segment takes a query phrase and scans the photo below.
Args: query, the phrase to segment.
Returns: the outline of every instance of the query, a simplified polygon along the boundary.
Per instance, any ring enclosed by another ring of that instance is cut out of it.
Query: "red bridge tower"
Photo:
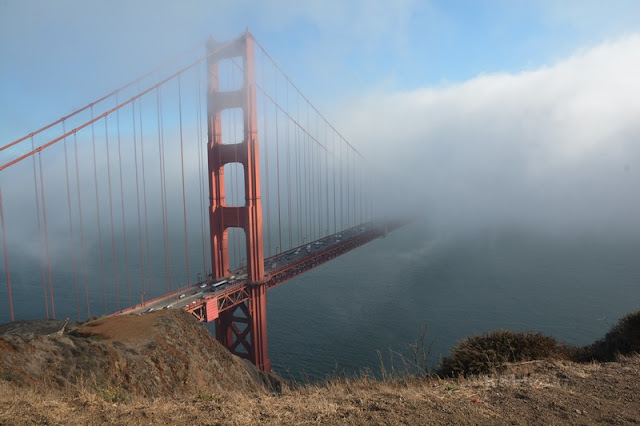
[[[250,360],[261,370],[270,371],[271,367],[267,352],[266,307],[266,286],[264,268],[262,213],[260,186],[259,149],[257,136],[256,93],[254,70],[254,38],[248,31],[241,38],[221,49],[212,41],[208,47],[210,54],[208,61],[209,80],[208,97],[208,161],[210,204],[209,209],[212,266],[214,278],[221,278],[229,275],[228,228],[233,227],[241,228],[245,231],[248,281],[250,296],[248,301],[221,313],[216,322],[216,335],[218,340],[233,353]],[[237,207],[225,205],[224,165],[237,162],[243,166],[245,205]],[[218,64],[222,59],[242,58],[243,78],[243,87],[233,91],[219,91]],[[244,136],[242,142],[233,144],[224,143],[222,136],[221,110],[238,107],[243,110]]]

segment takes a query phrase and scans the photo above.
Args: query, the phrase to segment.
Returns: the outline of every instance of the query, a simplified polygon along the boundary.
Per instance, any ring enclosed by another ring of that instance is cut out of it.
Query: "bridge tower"
[[[256,89],[254,70],[254,38],[248,31],[242,37],[222,48],[212,40],[208,44],[208,68],[209,78],[207,102],[208,138],[208,161],[210,204],[209,209],[212,266],[214,278],[221,278],[229,275],[228,227],[242,228],[245,234],[249,300],[221,313],[216,322],[216,335],[218,340],[233,353],[251,360],[261,371],[270,371],[271,367],[267,352],[266,307],[266,286],[264,269],[263,229],[260,185],[259,148],[257,136]],[[243,166],[245,205],[237,207],[225,205],[224,165],[237,162]],[[222,59],[242,58],[243,86],[239,90],[219,91],[218,66]],[[243,111],[244,135],[241,143],[226,143],[222,139],[221,111],[232,108],[239,108]]]

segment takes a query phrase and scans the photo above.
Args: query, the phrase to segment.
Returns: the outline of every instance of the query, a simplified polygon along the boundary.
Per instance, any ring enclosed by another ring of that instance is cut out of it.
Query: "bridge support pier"
[[[268,357],[266,319],[266,283],[250,285],[249,290],[251,295],[248,301],[242,303],[233,308],[220,313],[215,325],[217,340],[237,356],[248,359],[262,371],[271,371],[271,365]]]
[[[267,336],[266,307],[266,295],[267,287],[265,282],[257,285],[252,285],[250,289],[251,293],[251,297],[249,300],[249,308],[251,319],[250,326],[252,330],[251,336],[250,357],[251,361],[262,371],[271,371],[271,365],[268,357]]]

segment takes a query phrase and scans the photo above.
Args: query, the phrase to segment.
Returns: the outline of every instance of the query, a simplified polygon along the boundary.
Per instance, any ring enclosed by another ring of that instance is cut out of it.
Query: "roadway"
[[[148,313],[161,309],[186,309],[206,299],[218,297],[240,291],[247,283],[247,271],[245,267],[231,271],[230,276],[215,280],[210,276],[207,280],[201,281],[189,287],[182,288],[165,295],[115,313],[116,314],[135,314]],[[366,223],[323,238],[278,254],[265,259],[265,276],[268,277],[273,274],[286,270],[292,265],[300,264],[307,260],[327,251],[372,230],[374,224]]]

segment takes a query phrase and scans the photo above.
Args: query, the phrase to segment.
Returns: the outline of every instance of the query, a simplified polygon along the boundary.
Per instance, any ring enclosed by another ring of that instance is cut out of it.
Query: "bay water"
[[[551,335],[568,344],[585,345],[602,336],[623,314],[640,309],[640,241],[636,238],[608,238],[601,235],[578,233],[557,235],[504,227],[460,234],[432,230],[426,222],[417,221],[321,266],[270,291],[267,308],[269,353],[274,370],[284,376],[298,380],[319,380],[336,373],[352,375],[365,371],[380,373],[380,353],[388,369],[391,365],[391,353],[402,353],[423,334],[432,365],[462,338],[498,329],[537,331]]]

